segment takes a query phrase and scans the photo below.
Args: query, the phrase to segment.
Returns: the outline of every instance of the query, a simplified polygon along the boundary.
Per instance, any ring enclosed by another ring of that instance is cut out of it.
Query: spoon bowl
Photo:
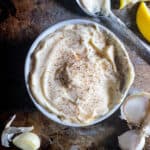
[[[83,5],[81,1],[82,0],[76,0],[76,1],[78,5],[84,13],[92,17],[96,17],[99,16],[95,13],[92,13],[87,10]]]
[[[143,41],[133,32],[127,27],[125,23],[118,18],[111,10],[111,1],[109,0],[101,0],[100,7],[100,11],[95,13],[91,12],[84,6],[83,1],[84,0],[76,0],[76,1],[78,5],[81,9],[85,13],[89,16],[93,17],[94,18],[98,18],[98,20],[100,23],[100,24],[104,26],[110,30],[115,34],[116,34],[119,39],[122,40],[122,41],[125,45],[126,46],[132,49],[135,49],[140,56],[144,59],[145,59],[148,64],[150,64],[150,48],[148,44]],[[94,0],[92,0],[93,3]]]
[[[76,0],[76,1],[78,5],[83,11],[84,12],[88,15],[94,17],[104,16],[108,16],[112,14],[113,14],[111,10],[111,4],[110,0],[101,0],[101,3],[99,4],[100,6],[99,7],[99,11],[96,11],[92,12],[87,9],[82,1],[84,0]]]

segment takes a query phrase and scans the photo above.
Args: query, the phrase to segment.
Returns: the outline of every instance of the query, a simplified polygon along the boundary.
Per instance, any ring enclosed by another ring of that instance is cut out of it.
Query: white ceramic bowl
[[[74,123],[64,122],[61,120],[55,115],[47,111],[43,106],[39,105],[37,101],[34,98],[30,90],[29,83],[29,75],[31,63],[31,56],[37,46],[41,40],[45,38],[46,36],[55,31],[61,28],[66,25],[73,24],[96,24],[103,30],[110,34],[112,37],[117,38],[113,33],[103,26],[96,23],[96,22],[88,20],[80,19],[72,19],[74,20],[69,20],[58,23],[50,27],[40,34],[37,38],[33,43],[27,55],[25,63],[25,82],[27,89],[28,92],[30,97],[37,108],[46,116],[50,119],[60,124],[69,126],[76,127],[86,126],[93,125],[97,123],[101,122],[111,116],[120,106],[126,96],[129,89],[133,81],[131,81],[130,85],[127,87],[124,93],[124,94],[121,99],[119,104],[115,105],[113,109],[108,112],[108,113],[93,121],[88,124],[82,125]],[[125,50],[124,46],[123,45],[118,38],[117,41],[121,48]],[[127,52],[126,55],[128,55]]]

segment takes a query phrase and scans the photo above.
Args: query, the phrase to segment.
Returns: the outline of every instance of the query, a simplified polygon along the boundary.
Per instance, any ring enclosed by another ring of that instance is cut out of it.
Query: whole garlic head
[[[40,138],[35,134],[31,132],[25,132],[27,133],[23,133],[17,136],[13,139],[13,144],[17,147],[23,150],[35,150],[39,149],[40,145]]]
[[[145,135],[138,130],[130,130],[126,132],[119,136],[118,139],[119,145],[122,150],[142,150],[144,148],[145,142]]]
[[[134,125],[136,128],[136,130],[130,130],[124,133],[118,137],[118,139],[119,145],[122,150],[143,150],[143,149],[145,145],[145,139],[150,136],[150,94],[148,93],[138,93],[140,94],[135,94],[131,96],[127,97],[121,108],[121,118],[127,121],[130,125]]]
[[[121,118],[127,121],[127,123],[131,124],[135,126],[141,126],[146,117],[148,112],[149,112],[150,100],[150,94],[146,93],[142,93],[138,94],[132,95],[128,97],[127,98],[123,104],[121,108]]]

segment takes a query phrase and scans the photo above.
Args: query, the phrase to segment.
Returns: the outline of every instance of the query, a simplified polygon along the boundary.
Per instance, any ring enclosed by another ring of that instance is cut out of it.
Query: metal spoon
[[[101,5],[100,11],[95,13],[89,11],[84,5],[81,0],[76,0],[76,1],[79,6],[86,14],[95,18],[98,18],[98,21],[100,21],[100,23],[108,28],[118,36],[126,46],[130,48],[135,49],[138,54],[142,57],[150,64],[150,46],[142,41],[139,37],[134,34],[121,20],[116,16],[115,15],[111,10],[111,1],[109,0],[102,0],[104,4],[105,5]]]

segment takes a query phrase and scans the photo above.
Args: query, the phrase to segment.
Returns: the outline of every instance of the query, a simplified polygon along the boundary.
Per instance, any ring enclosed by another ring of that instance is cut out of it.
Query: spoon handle
[[[99,16],[100,20],[99,20],[101,24],[102,24],[108,28],[117,35],[124,44],[131,49],[135,50],[139,56],[140,55],[144,60],[145,58],[145,62],[146,60],[149,65],[150,63],[150,46],[147,44],[146,44],[128,28],[120,19],[113,14],[112,14],[107,17],[108,16]]]

